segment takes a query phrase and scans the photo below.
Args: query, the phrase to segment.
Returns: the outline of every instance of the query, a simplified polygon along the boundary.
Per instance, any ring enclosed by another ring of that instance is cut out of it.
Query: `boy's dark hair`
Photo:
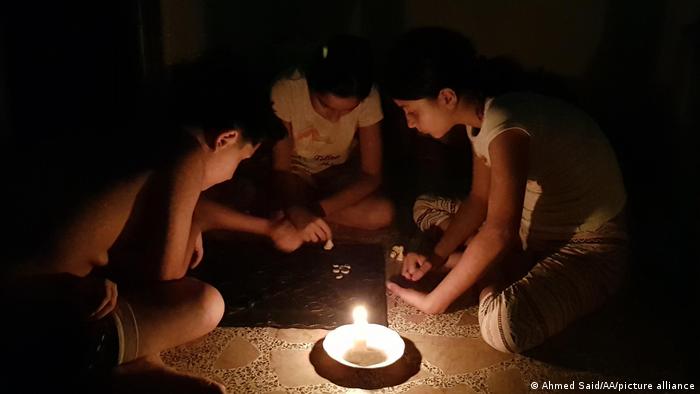
[[[336,35],[316,50],[310,62],[305,69],[304,73],[310,90],[321,93],[330,93],[339,97],[348,98],[352,97],[363,100],[369,95],[372,85],[372,56],[369,43],[366,39],[349,35]]]
[[[394,99],[413,100],[436,97],[442,88],[450,88],[460,96],[480,98],[497,95],[509,90],[518,89],[516,81],[520,73],[518,65],[507,59],[501,58],[489,60],[478,57],[470,40],[458,32],[438,27],[425,27],[412,30],[402,35],[390,50],[384,73],[383,89]]]
[[[257,77],[245,66],[244,60],[232,55],[222,55],[218,54],[201,58],[195,63],[177,66],[174,70],[171,88],[171,105],[172,117],[184,126],[196,127],[202,129],[207,142],[212,143],[223,131],[235,129],[240,132],[244,140],[255,145],[262,142],[279,140],[286,134],[283,126],[274,114],[269,96],[269,86],[259,82]]]

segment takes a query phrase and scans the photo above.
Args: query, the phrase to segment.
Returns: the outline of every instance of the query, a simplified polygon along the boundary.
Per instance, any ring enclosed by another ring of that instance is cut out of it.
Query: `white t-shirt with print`
[[[366,127],[377,123],[383,119],[379,93],[373,86],[368,97],[349,113],[343,116],[336,122],[332,122],[324,118],[313,109],[306,79],[296,72],[291,78],[277,81],[272,89],[271,96],[275,113],[282,120],[291,123],[294,149],[292,156],[292,172],[303,175],[315,174],[332,166],[344,163],[347,159],[355,143],[355,135],[358,127]]]
[[[596,123],[586,114],[577,108],[560,100],[530,93],[509,93],[487,101],[481,131],[474,137],[472,129],[468,130],[475,154],[491,167],[491,160],[488,149],[491,142],[507,129],[519,129],[530,136],[529,163],[520,234],[525,243],[530,236],[536,239],[554,239],[563,234],[574,234],[586,231],[594,231],[621,212],[626,202],[626,196],[621,173],[614,151]]]

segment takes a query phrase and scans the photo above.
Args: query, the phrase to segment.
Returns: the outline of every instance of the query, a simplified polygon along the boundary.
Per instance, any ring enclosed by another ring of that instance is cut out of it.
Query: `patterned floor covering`
[[[504,354],[492,349],[480,338],[476,305],[467,306],[454,312],[441,315],[426,315],[393,296],[387,296],[389,327],[414,342],[422,357],[420,371],[403,384],[372,391],[380,393],[491,393],[560,392],[554,384],[575,384],[579,392],[595,391],[584,388],[601,381],[622,383],[676,381],[683,378],[683,366],[674,364],[678,350],[661,336],[651,322],[656,319],[642,308],[630,307],[628,301],[614,302],[599,313],[582,321],[541,347],[525,355]],[[356,393],[369,391],[338,386],[318,375],[308,359],[313,345],[327,334],[324,330],[258,328],[219,328],[202,339],[163,353],[162,357],[167,364],[179,370],[203,375],[224,384],[229,393]],[[386,255],[396,238],[370,236],[373,241],[379,240],[386,245]],[[387,257],[387,276],[397,271],[399,265]]]

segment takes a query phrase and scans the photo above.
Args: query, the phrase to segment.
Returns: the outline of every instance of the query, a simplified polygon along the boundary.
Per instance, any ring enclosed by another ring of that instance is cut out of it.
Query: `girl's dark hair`
[[[414,100],[424,98],[436,98],[441,89],[448,88],[452,89],[460,96],[468,96],[479,99],[503,93],[508,90],[519,89],[518,82],[521,71],[518,65],[504,58],[499,58],[488,60],[477,56],[472,43],[460,33],[443,28],[433,27],[425,27],[412,30],[401,36],[390,51],[385,68],[384,82],[383,87],[390,97],[397,99]]]
[[[337,35],[318,48],[314,53],[308,66],[303,70],[310,90],[321,93],[330,93],[337,96],[346,98],[353,97],[362,100],[369,95],[372,85],[372,60],[369,42],[365,39],[359,37],[347,35]]]

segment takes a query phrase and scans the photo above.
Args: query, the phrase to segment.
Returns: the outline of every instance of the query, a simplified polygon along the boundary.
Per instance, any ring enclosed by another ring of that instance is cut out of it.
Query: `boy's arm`
[[[155,222],[156,227],[160,221],[160,229],[165,233],[161,235],[162,245],[153,242],[154,252],[158,254],[156,261],[160,262],[160,277],[164,280],[180,279],[184,277],[189,267],[190,257],[187,253],[193,227],[193,219],[196,207],[201,193],[204,174],[204,162],[198,154],[189,154],[177,162],[170,171],[167,171],[166,179],[163,185],[167,203],[163,207],[160,220]]]
[[[198,147],[193,146],[187,153],[153,171],[139,193],[133,210],[124,230],[109,254],[110,261],[118,266],[125,265],[118,269],[124,280],[174,280],[182,278],[186,273],[189,266],[190,256],[185,257],[192,244],[190,236],[193,231],[193,215],[201,191],[204,172],[204,163]]]
[[[221,230],[240,231],[269,237],[272,225],[269,220],[242,213],[224,205],[201,196],[197,204],[195,212],[195,221],[199,223],[199,227],[202,232],[213,230]]]
[[[201,233],[211,230],[222,230],[246,232],[267,237],[272,241],[277,249],[286,252],[292,252],[302,245],[302,237],[292,224],[285,220],[272,221],[239,212],[226,206],[203,197],[200,197],[195,213],[195,223],[192,227],[198,230],[191,238],[199,237]],[[194,243],[188,251],[187,257],[191,255],[190,249],[194,250]]]
[[[358,128],[361,160],[361,167],[362,173],[359,179],[344,189],[321,201],[320,204],[326,214],[329,215],[340,210],[356,203],[376,191],[382,183],[382,144],[380,122],[372,125]]]

